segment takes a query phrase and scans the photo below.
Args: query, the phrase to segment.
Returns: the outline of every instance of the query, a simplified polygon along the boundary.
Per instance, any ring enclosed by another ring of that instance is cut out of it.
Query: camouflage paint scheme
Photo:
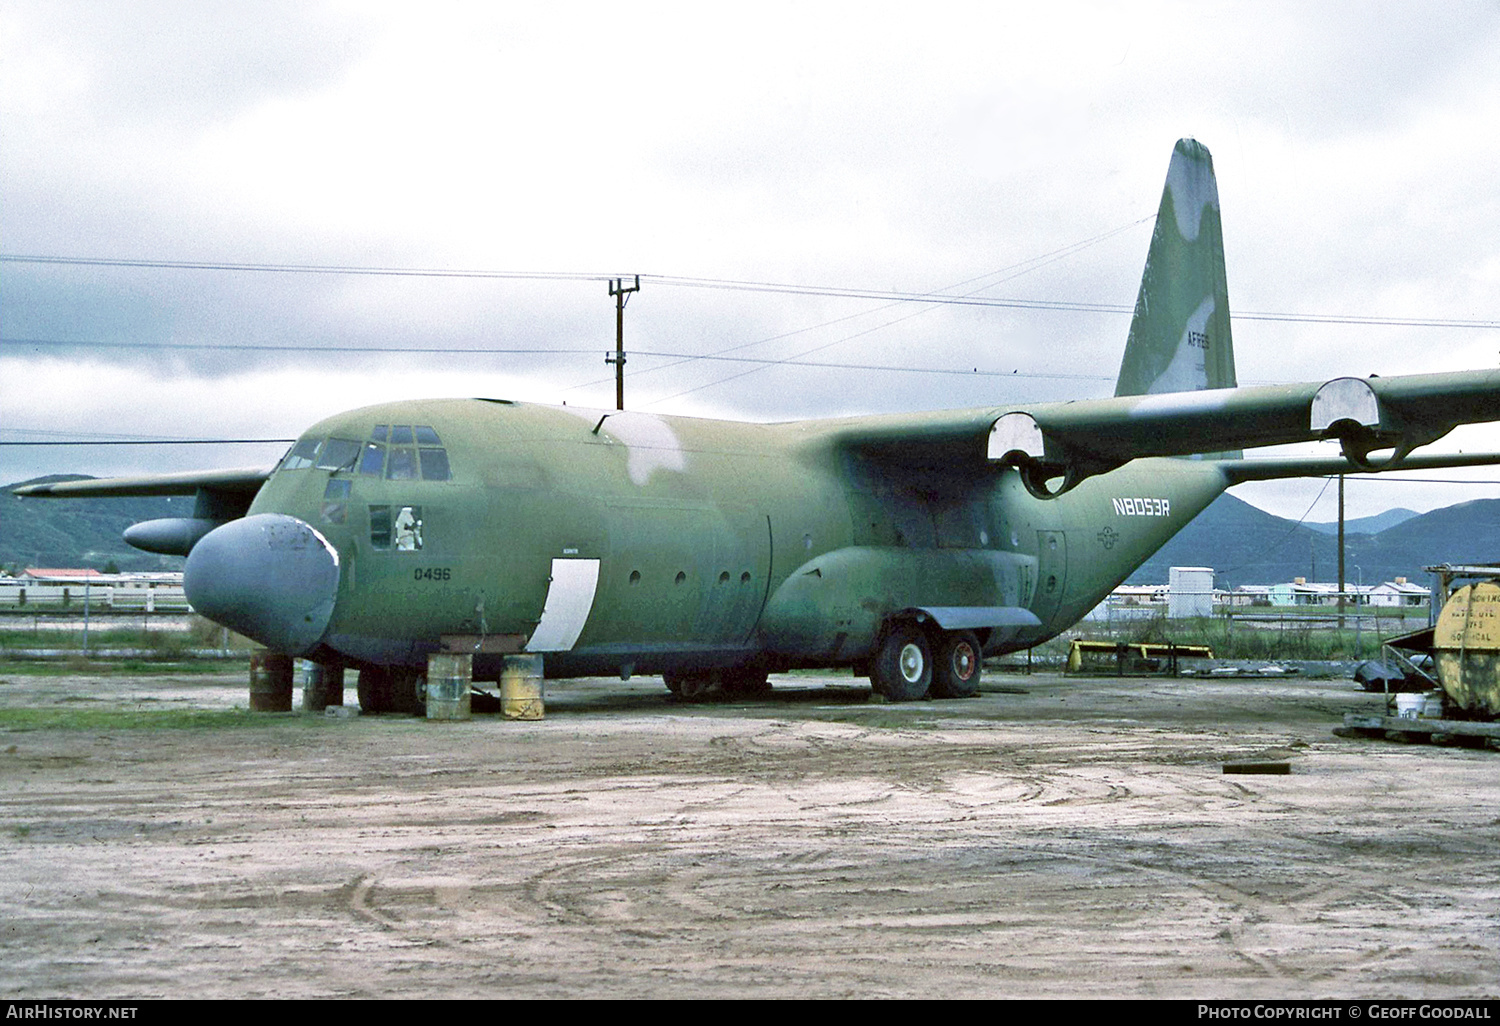
[[[748,424],[467,398],[396,403],[347,412],[314,425],[303,438],[368,443],[378,426],[424,425],[446,450],[446,479],[405,479],[283,462],[278,469],[33,487],[28,494],[198,494],[195,518],[135,526],[135,545],[189,554],[185,584],[199,611],[281,652],[364,668],[417,668],[449,638],[475,650],[475,678],[494,678],[507,651],[543,652],[546,676],[665,673],[675,691],[716,674],[754,686],[769,670],[852,665],[893,699],[973,693],[979,655],[1029,648],[1074,624],[1227,487],[1239,481],[1379,468],[1371,453],[1386,448],[1403,468],[1495,462],[1496,456],[1410,458],[1406,453],[1463,422],[1500,419],[1500,373],[1489,371],[1236,389],[1217,191],[1207,148],[1185,139],[1175,147],[1114,399],[777,424]],[[1244,461],[1235,449],[1319,438],[1339,438],[1344,458]]]

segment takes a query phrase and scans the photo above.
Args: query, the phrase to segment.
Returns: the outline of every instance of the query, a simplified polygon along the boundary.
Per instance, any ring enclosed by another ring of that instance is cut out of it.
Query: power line
[[[0,441],[0,446],[11,447],[100,446],[147,446],[170,445],[221,445],[244,444],[290,444],[297,439],[164,439],[124,441],[120,440],[82,439],[66,441]]]
[[[601,273],[549,271],[502,271],[467,269],[411,268],[346,265],[324,265],[214,261],[185,261],[86,257],[59,255],[22,255],[0,254],[0,262],[152,269],[197,270],[261,273],[371,276],[388,276],[522,280],[606,281],[611,275]]]
[[[66,348],[137,349],[157,350],[262,352],[396,354],[418,353],[423,354],[564,355],[597,353],[600,347],[578,348],[543,348],[441,347],[407,346],[394,347],[323,345],[279,345],[224,343],[183,343],[115,342],[79,340],[0,338],[0,345]]]
[[[356,353],[372,355],[429,354],[501,355],[553,355],[598,354],[599,348],[503,348],[445,347],[286,346],[250,344],[116,342],[0,338],[0,345],[67,348],[136,349],[158,351],[236,351],[315,354],[320,353]],[[1110,381],[1115,379],[1106,375],[1011,371],[862,364],[711,354],[706,355],[648,350],[630,350],[631,356],[668,359],[680,362],[701,361],[758,364],[829,369],[932,374],[973,377]]]
[[[1152,219],[1145,217],[1095,236],[987,273],[958,282],[941,290],[941,294],[950,294],[956,290],[983,282],[959,297],[970,297],[1076,253]],[[923,308],[818,346],[803,350],[793,356],[791,361],[815,353],[921,315],[938,308],[937,304],[928,304]],[[734,374],[659,398],[648,405],[653,405],[747,376],[765,368],[761,367]],[[872,314],[896,305],[892,301],[868,313]]]
[[[0,254],[0,262],[80,266],[265,273],[513,280],[606,281],[619,276],[601,272],[524,271],[497,271],[477,269],[410,268],[344,265],[321,265],[99,258],[57,255]],[[663,286],[936,304],[1050,311],[1125,314],[1133,312],[1131,304],[947,295],[942,292],[917,293],[900,291],[670,275],[642,274],[640,279]],[[1500,330],[1500,319],[1476,319],[1307,313],[1276,311],[1231,311],[1231,320],[1399,327]]]

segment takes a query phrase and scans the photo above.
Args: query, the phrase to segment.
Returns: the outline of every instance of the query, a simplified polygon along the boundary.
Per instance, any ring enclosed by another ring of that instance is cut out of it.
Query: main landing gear
[[[977,694],[981,673],[981,649],[976,635],[970,631],[924,630],[922,626],[911,622],[899,622],[891,626],[870,665],[870,676],[874,690],[891,702],[915,701],[930,695],[935,698],[967,698]]]
[[[719,670],[663,673],[663,680],[674,697],[681,701],[695,703],[763,696],[771,691],[767,672],[743,668]]]
[[[426,708],[425,675],[415,668],[397,667],[378,667],[359,670],[357,688],[360,711],[367,714],[394,713],[409,715],[424,715]]]

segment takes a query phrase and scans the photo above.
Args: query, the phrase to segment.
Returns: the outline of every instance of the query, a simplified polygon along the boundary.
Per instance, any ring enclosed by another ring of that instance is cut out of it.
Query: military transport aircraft
[[[982,656],[1032,647],[1076,622],[1227,487],[1247,480],[1498,462],[1500,456],[1410,456],[1459,424],[1500,419],[1500,370],[1236,388],[1217,190],[1208,149],[1187,138],[1175,145],[1113,399],[769,424],[747,424],[474,398],[380,404],[332,417],[310,428],[275,467],[25,486],[23,496],[197,495],[194,517],[135,524],[125,539],[144,550],[186,555],[185,590],[196,611],[281,653],[359,670],[362,707],[409,708],[428,655],[456,643],[474,653],[474,678],[495,680],[511,653],[542,653],[545,676],[660,674],[678,696],[763,690],[768,673],[799,667],[852,667],[892,701],[974,694]],[[1239,449],[1319,439],[1338,440],[1341,457],[1244,460]]]

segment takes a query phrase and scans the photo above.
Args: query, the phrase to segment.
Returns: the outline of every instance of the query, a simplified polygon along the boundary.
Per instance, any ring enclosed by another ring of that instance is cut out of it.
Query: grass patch
[[[65,730],[196,729],[262,728],[295,723],[311,726],[324,724],[326,718],[295,713],[275,713],[253,712],[243,709],[221,710],[164,709],[137,710],[81,708],[0,708],[0,728],[18,731],[57,729]]]
[[[72,676],[115,677],[149,675],[201,675],[238,673],[242,679],[238,683],[248,682],[248,660],[178,660],[160,661],[147,659],[87,660],[75,656],[64,659],[34,659],[0,658],[6,675],[20,677],[61,677]]]

